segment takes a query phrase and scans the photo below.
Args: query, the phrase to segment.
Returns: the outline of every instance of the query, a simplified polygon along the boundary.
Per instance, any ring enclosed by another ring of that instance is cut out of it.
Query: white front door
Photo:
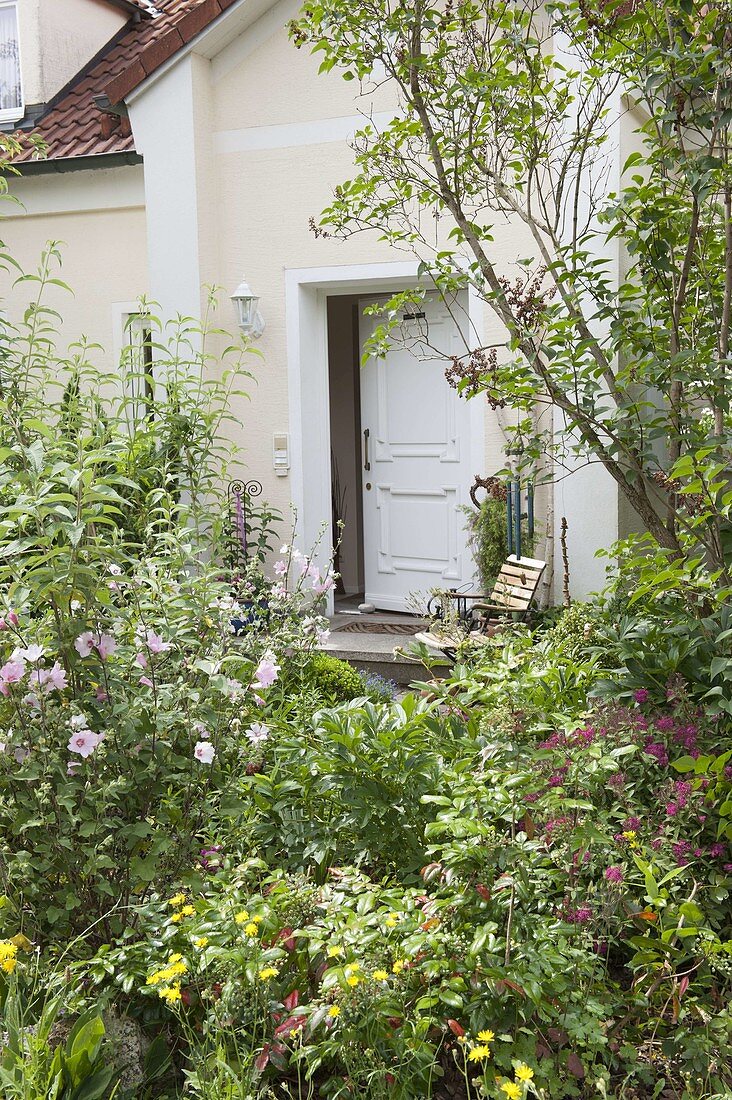
[[[437,294],[427,296],[415,319],[402,322],[408,340],[394,338],[385,359],[369,359],[361,371],[362,478],[364,505],[364,542],[365,600],[380,608],[402,611],[414,610],[413,593],[423,596],[433,589],[458,587],[473,580],[473,561],[466,544],[465,517],[462,511],[475,471],[470,469],[470,417],[467,401],[448,385],[444,373],[450,356],[463,350],[456,323]],[[379,323],[378,317],[363,316],[361,307],[360,346]],[[419,343],[419,333],[427,332],[430,349]]]

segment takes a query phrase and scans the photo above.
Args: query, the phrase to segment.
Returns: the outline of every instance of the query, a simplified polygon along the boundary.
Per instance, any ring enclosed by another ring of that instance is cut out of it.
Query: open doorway
[[[335,295],[326,297],[331,459],[331,506],[334,540],[338,540],[339,520],[343,525],[336,560],[336,570],[341,576],[335,598],[339,607],[356,606],[363,600],[364,584],[363,496],[361,446],[361,399],[358,295]]]
[[[418,312],[404,312],[382,358],[369,358],[362,368],[360,351],[380,320],[363,309],[378,299],[374,294],[326,296],[332,521],[335,536],[343,523],[336,565],[341,578],[335,601],[340,611],[363,602],[383,611],[404,612],[424,605],[431,591],[472,583],[473,563],[466,544],[464,509],[471,480],[471,416],[467,403],[458,396],[445,377],[445,367],[461,348],[458,322],[437,294],[429,293]]]

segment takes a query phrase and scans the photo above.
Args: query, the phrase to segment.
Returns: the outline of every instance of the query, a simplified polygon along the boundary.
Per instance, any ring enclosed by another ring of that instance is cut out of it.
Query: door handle
[[[371,466],[369,459],[369,445],[370,431],[367,427],[363,432],[364,444],[364,469],[370,472]]]

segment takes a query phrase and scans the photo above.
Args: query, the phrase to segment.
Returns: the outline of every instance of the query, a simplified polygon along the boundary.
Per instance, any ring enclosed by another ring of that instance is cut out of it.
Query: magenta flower
[[[647,702],[649,698],[649,691],[644,688],[640,688],[642,689],[637,689],[634,693],[635,700],[638,704],[642,704]]]
[[[154,685],[152,681],[146,676],[141,676],[137,682],[141,685],[153,689]]]
[[[609,866],[604,873],[605,878],[609,883],[618,884],[622,883],[624,880],[624,875],[622,869],[617,866]]]
[[[89,757],[94,751],[103,738],[102,735],[96,734],[88,729],[80,729],[73,732],[68,743],[68,751],[79,755],[83,758]]]
[[[209,741],[201,741],[196,744],[194,751],[194,756],[200,763],[207,764],[211,764],[215,754],[215,750]]]

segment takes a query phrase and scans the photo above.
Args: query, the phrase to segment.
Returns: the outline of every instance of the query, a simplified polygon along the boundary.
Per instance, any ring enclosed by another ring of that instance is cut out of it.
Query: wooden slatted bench
[[[498,628],[503,620],[525,621],[547,564],[537,559],[519,558],[512,554],[503,564],[490,594],[450,590],[437,593],[431,602],[454,601],[457,618],[465,630],[463,635],[443,634],[437,629],[416,635],[416,640],[445,652],[454,651],[457,646],[467,641],[480,644]],[[438,609],[437,620],[441,617]]]

